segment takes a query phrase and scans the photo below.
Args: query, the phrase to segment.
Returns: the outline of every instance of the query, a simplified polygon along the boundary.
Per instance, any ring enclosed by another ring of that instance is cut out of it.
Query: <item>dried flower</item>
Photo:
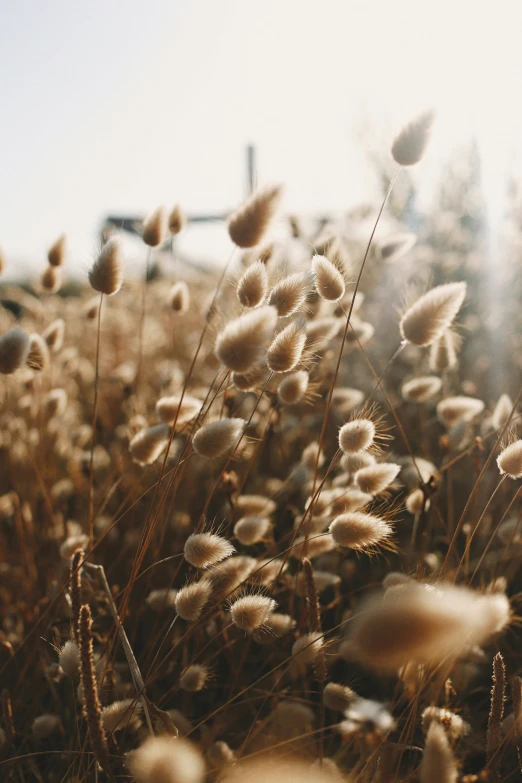
[[[29,336],[24,330],[17,326],[9,330],[0,336],[0,374],[12,374],[26,363],[30,349],[30,340]]]
[[[257,191],[235,212],[229,217],[228,229],[231,240],[239,247],[248,248],[258,245],[261,241],[276,210],[279,202],[282,190],[280,185],[265,187]]]
[[[147,596],[146,603],[153,611],[158,612],[175,607],[175,600],[178,590],[171,588],[159,588],[151,591]]]
[[[277,391],[278,397],[281,403],[290,405],[294,405],[300,402],[306,393],[309,382],[309,375],[307,371],[303,370],[299,370],[283,378],[279,384]]]
[[[79,672],[80,666],[80,652],[78,646],[75,641],[69,641],[66,642],[59,655],[59,665],[66,676],[73,676]]]
[[[294,314],[304,306],[313,280],[313,276],[302,273],[294,273],[282,279],[272,290],[268,299],[268,304],[276,308],[278,317],[288,317]]]
[[[432,289],[418,299],[405,313],[400,322],[400,329],[403,340],[422,347],[429,346],[439,339],[452,324],[462,305],[466,295],[467,285],[463,282],[456,282],[438,286]]]
[[[356,696],[353,690],[347,686],[331,682],[324,687],[324,703],[327,708],[339,712],[344,712],[349,706]]]
[[[29,352],[26,361],[26,365],[31,369],[37,372],[43,371],[48,366],[50,359],[50,355],[48,345],[44,338],[37,334],[30,334]]]
[[[194,582],[180,589],[175,598],[175,606],[177,614],[183,619],[192,622],[198,621],[204,607],[210,598],[212,593],[212,586],[209,580],[204,579],[198,582]]]
[[[51,351],[57,352],[62,348],[64,339],[65,327],[65,323],[63,319],[56,319],[45,329],[42,335],[48,346]]]
[[[120,701],[116,701],[101,709],[101,720],[104,728],[107,733],[112,733],[119,730],[127,730],[131,725],[135,727],[139,726],[139,722],[138,718],[141,706],[132,699],[125,699]]]
[[[167,215],[164,207],[160,206],[153,211],[145,220],[143,224],[143,232],[142,237],[145,244],[151,247],[156,247],[162,244],[165,240],[167,232]]]
[[[233,449],[237,444],[242,436],[246,426],[246,420],[239,418],[230,418],[207,423],[196,432],[192,441],[195,452],[200,456],[210,459],[214,459],[222,456]]]
[[[375,248],[376,256],[381,260],[389,262],[396,262],[405,256],[415,244],[416,240],[416,236],[411,233],[397,233],[379,240],[375,244]]]
[[[276,508],[276,503],[269,498],[259,495],[248,495],[241,495],[236,499],[235,506],[237,512],[244,516],[269,516]]]
[[[392,534],[392,528],[386,521],[374,515],[358,512],[341,514],[330,524],[329,531],[338,546],[359,550],[370,549],[386,541]]]
[[[398,164],[402,166],[409,166],[414,165],[419,162],[423,155],[427,146],[431,133],[434,116],[433,111],[427,111],[405,125],[394,139],[391,152],[393,157]]]
[[[186,224],[186,218],[180,206],[176,204],[171,211],[168,220],[168,226],[170,233],[174,236],[182,231]]]
[[[477,398],[462,396],[457,396],[453,397],[449,397],[439,402],[436,409],[438,420],[448,428],[452,427],[458,422],[462,420],[469,422],[483,411],[485,406],[483,401]]]
[[[138,783],[203,783],[205,776],[205,764],[198,750],[191,744],[185,740],[163,736],[158,737],[150,737],[136,750],[129,754],[127,762],[131,773]]]
[[[456,366],[457,362],[457,355],[456,351],[455,338],[452,332],[448,329],[431,345],[429,362],[430,368],[433,371],[442,373]]]
[[[94,290],[109,296],[116,294],[120,290],[123,280],[123,253],[122,242],[118,235],[113,235],[106,242],[89,272],[89,283]]]
[[[58,267],[62,265],[64,261],[66,246],[66,235],[62,234],[53,244],[48,251],[48,260],[49,264],[53,267]]]
[[[189,536],[185,543],[184,550],[184,558],[193,566],[200,569],[207,568],[215,565],[233,554],[235,550],[230,542],[218,535],[206,532],[207,533],[196,533]]]
[[[412,402],[422,403],[428,400],[439,392],[442,386],[442,382],[440,378],[436,376],[425,376],[413,379],[402,385],[402,395],[405,400]]]
[[[203,404],[201,400],[190,395],[186,394],[181,399],[181,395],[176,395],[160,398],[156,404],[156,411],[162,422],[171,425],[176,421],[176,425],[180,426],[194,419],[200,411]]]
[[[441,725],[452,740],[455,740],[469,732],[469,725],[458,715],[448,709],[440,708],[436,706],[429,706],[422,712],[422,727],[425,732],[429,731],[430,726],[435,722]]]
[[[129,449],[133,459],[136,463],[143,466],[151,464],[157,460],[160,455],[164,452],[168,444],[172,430],[168,424],[158,424],[142,430],[135,435],[130,442]]]
[[[319,630],[303,635],[297,639],[292,648],[292,656],[295,663],[299,665],[307,665],[315,663],[316,660],[324,645],[324,639],[323,635]]]
[[[518,439],[505,448],[497,458],[497,463],[500,473],[508,476],[513,479],[517,479],[522,478],[522,440]]]
[[[458,776],[458,772],[455,761],[454,755],[443,727],[438,722],[432,722],[428,730],[422,760],[419,771],[420,779],[420,783],[456,783]]]
[[[58,715],[54,714],[45,713],[34,719],[32,726],[32,733],[36,740],[43,740],[48,738],[52,734],[60,728],[60,719]]]
[[[246,313],[234,320],[228,323],[217,339],[215,350],[216,355],[227,368],[236,372],[245,373],[260,361],[265,351],[267,343],[273,332],[276,324],[277,316],[276,310],[270,306],[262,306]]]
[[[191,692],[196,692],[202,690],[205,686],[209,675],[209,671],[207,667],[199,664],[192,664],[185,669],[181,674],[179,679],[180,689]]]
[[[423,510],[428,510],[430,506],[430,500],[425,498],[423,491],[419,487],[410,493],[406,499],[405,504],[407,510],[410,514],[415,515],[421,514]]]
[[[60,267],[54,266],[48,266],[41,275],[41,282],[42,288],[50,293],[54,293],[58,291],[62,283],[62,272]]]
[[[294,321],[278,333],[269,347],[267,353],[267,363],[270,370],[277,373],[290,371],[299,363],[306,341],[306,333],[304,327],[304,323],[300,321]]]
[[[272,527],[270,520],[265,517],[256,517],[250,516],[241,518],[235,525],[234,530],[234,534],[240,543],[244,545],[252,545],[261,541],[267,536]]]
[[[312,269],[315,276],[315,286],[317,291],[322,298],[328,301],[338,301],[345,295],[345,282],[343,276],[336,266],[324,256],[316,255],[312,258]]]
[[[170,307],[176,312],[183,314],[189,310],[190,304],[190,293],[187,284],[183,281],[177,281],[171,288],[169,294]]]
[[[382,492],[394,481],[401,469],[400,465],[392,463],[375,463],[375,464],[362,468],[355,473],[354,480],[359,489],[363,492],[372,495],[376,495]]]
[[[252,308],[257,306],[262,302],[266,295],[268,287],[268,278],[265,265],[261,261],[257,261],[246,269],[239,281],[237,287],[237,296],[240,303],[245,307]]]
[[[513,408],[513,403],[508,394],[502,394],[499,399],[492,415],[491,422],[494,429],[501,429],[506,425],[510,418]]]
[[[339,446],[344,454],[352,454],[369,449],[373,444],[376,432],[374,423],[369,419],[355,419],[342,426],[339,432]]]
[[[254,595],[245,595],[235,600],[230,606],[230,610],[233,623],[240,629],[249,632],[251,632],[263,625],[268,617],[276,609],[276,602],[272,599],[261,594]]]

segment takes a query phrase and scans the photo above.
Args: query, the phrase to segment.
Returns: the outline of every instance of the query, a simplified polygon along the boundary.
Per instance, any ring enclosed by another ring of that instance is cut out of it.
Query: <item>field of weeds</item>
[[[352,211],[344,221],[303,229],[298,218],[286,219],[287,238],[269,242],[272,224],[284,222],[283,189],[278,185],[261,187],[229,218],[228,229],[236,248],[221,272],[185,279],[179,263],[174,274],[127,280],[122,240],[115,232],[102,247],[80,292],[64,297],[61,286],[69,262],[65,238],[57,239],[33,288],[3,285],[0,318],[0,524],[1,652],[0,780],[28,783],[135,780],[139,783],[186,783],[284,780],[352,783],[512,781],[521,780],[522,690],[519,621],[522,443],[517,435],[521,390],[520,231],[516,193],[506,222],[510,229],[502,263],[493,264],[470,160],[460,159],[434,214],[423,216],[415,235],[405,228],[415,199],[408,168],[421,165],[433,118],[424,114],[405,127],[393,141],[383,206]],[[184,230],[184,213],[178,208],[154,211],[141,229],[148,272],[164,254],[167,238]]]

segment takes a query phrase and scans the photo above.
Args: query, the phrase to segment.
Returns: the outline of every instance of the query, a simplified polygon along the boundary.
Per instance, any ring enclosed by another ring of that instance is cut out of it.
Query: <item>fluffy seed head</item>
[[[247,556],[232,556],[207,572],[206,577],[211,584],[212,588],[212,594],[218,599],[223,598],[235,592],[249,576],[256,567],[257,564],[255,559]]]
[[[294,273],[282,279],[272,290],[269,296],[268,304],[276,308],[278,317],[288,317],[294,314],[303,307],[307,298],[313,278],[313,276],[302,273]]]
[[[408,663],[437,665],[447,660],[454,660],[471,645],[480,645],[499,632],[508,624],[510,617],[509,601],[504,594],[481,594],[464,587],[454,587],[447,585],[430,586],[411,581],[389,589],[381,596],[367,600],[351,623],[347,637],[351,653],[367,666],[385,671],[396,671]]]
[[[42,288],[50,293],[54,293],[58,291],[62,283],[62,272],[60,267],[54,266],[48,266],[41,275],[41,282]]]
[[[335,547],[335,543],[331,534],[322,534],[308,539],[305,550],[305,537],[299,537],[295,541],[290,554],[295,558],[301,559],[306,556],[310,559],[325,553],[332,551]]]
[[[387,237],[376,242],[375,248],[377,257],[384,261],[391,262],[395,262],[399,260],[407,254],[415,244],[416,240],[416,235],[409,233],[398,233]]]
[[[307,371],[303,370],[298,370],[282,379],[277,389],[278,398],[281,403],[291,405],[299,403],[303,398],[307,390],[309,382],[309,375]]]
[[[171,308],[176,312],[183,314],[189,310],[190,304],[190,293],[187,284],[183,281],[178,281],[170,288],[169,299]]]
[[[338,318],[332,317],[325,317],[323,318],[315,319],[307,324],[307,345],[316,345],[319,343],[328,342],[336,337],[340,330],[342,321]]]
[[[522,478],[522,440],[518,439],[503,450],[497,459],[497,463],[500,473],[508,476],[513,479],[517,479]]]
[[[235,550],[230,542],[218,535],[210,533],[191,534],[185,543],[184,550],[184,556],[186,561],[198,569],[207,568],[215,565],[221,561],[232,555]]]
[[[267,351],[267,365],[272,372],[287,372],[295,368],[301,358],[306,341],[306,333],[304,327],[304,323],[300,321],[294,321],[276,335]]]
[[[222,456],[231,450],[237,444],[245,429],[246,425],[246,420],[239,418],[230,418],[207,423],[196,432],[192,442],[194,450],[199,456],[210,459],[214,459]]]
[[[464,396],[447,397],[438,403],[436,408],[438,420],[447,428],[452,427],[460,421],[465,421],[469,422],[483,411],[485,406],[483,401],[476,398]]]
[[[62,265],[64,261],[65,256],[66,244],[66,237],[63,233],[53,244],[48,251],[48,259],[49,265],[54,267],[58,267]]]
[[[340,413],[348,413],[360,404],[364,399],[364,394],[361,390],[344,387],[346,388],[335,388],[332,397],[332,402]]]
[[[190,395],[186,394],[181,399],[181,395],[176,395],[160,398],[156,404],[156,411],[162,422],[172,425],[176,420],[176,426],[180,426],[194,419],[200,411],[202,406],[202,401]]]
[[[123,280],[123,251],[121,239],[118,235],[113,235],[106,242],[89,272],[89,283],[94,290],[109,296],[116,294],[120,290]]]
[[[414,165],[419,162],[423,155],[427,146],[431,133],[434,116],[433,111],[428,111],[417,117],[404,126],[393,141],[391,152],[393,157],[398,164],[402,166],[409,166]]]
[[[63,319],[56,319],[45,329],[42,335],[48,346],[51,351],[57,352],[62,348],[64,339],[65,327],[65,323]]]
[[[299,665],[307,665],[315,663],[318,656],[324,645],[324,638],[322,632],[316,631],[300,636],[293,645],[292,650],[293,661]]]
[[[142,746],[128,755],[127,763],[131,773],[138,783],[203,783],[205,776],[205,764],[198,750],[186,740],[164,736],[158,737],[149,737]]]
[[[183,619],[187,621],[194,622],[199,619],[204,607],[212,595],[212,586],[209,580],[200,580],[202,581],[192,583],[180,589],[177,593],[175,600],[175,606],[177,614]]]
[[[175,599],[178,591],[172,588],[161,588],[150,591],[146,598],[146,604],[155,612],[160,612],[169,609],[174,608],[175,604]]]
[[[345,290],[345,282],[343,276],[336,266],[324,256],[316,255],[312,259],[312,269],[315,276],[315,286],[317,291],[322,298],[328,301],[338,301],[344,296]]]
[[[171,430],[170,426],[166,424],[158,424],[142,430],[135,435],[130,442],[129,447],[133,460],[138,464],[143,466],[153,464],[167,447],[170,438]]]
[[[240,495],[236,500],[235,507],[237,512],[245,516],[269,516],[276,508],[276,503],[269,498],[259,495],[248,495]]]
[[[342,426],[339,432],[339,446],[344,454],[352,454],[369,449],[373,443],[375,435],[375,424],[369,419],[355,419]]]
[[[335,542],[338,546],[359,550],[370,549],[386,541],[392,534],[392,528],[386,521],[376,516],[362,512],[352,512],[339,515],[331,524],[329,530]]]
[[[75,641],[69,641],[66,642],[59,655],[59,665],[66,676],[73,676],[79,672],[80,664],[80,652],[78,646]]]
[[[367,452],[358,452],[351,454],[345,454],[341,459],[341,465],[342,467],[350,477],[359,470],[375,464],[376,461],[374,456]]]
[[[252,391],[264,384],[267,379],[269,373],[265,362],[261,361],[250,368],[247,372],[242,374],[240,373],[233,372],[231,376],[231,381],[236,388],[240,391]]]
[[[355,473],[354,478],[356,484],[361,491],[371,495],[376,495],[382,492],[394,481],[401,469],[401,466],[394,463],[376,463],[360,470]]]
[[[268,278],[266,268],[262,261],[257,261],[245,270],[237,285],[237,296],[239,301],[244,307],[253,308],[260,304],[266,295],[268,287]]]
[[[181,205],[176,204],[171,211],[168,218],[168,226],[170,233],[174,236],[181,232],[185,226],[186,222],[186,218],[180,206]]]
[[[164,207],[160,206],[153,211],[145,220],[143,224],[143,232],[142,237],[145,244],[151,247],[156,247],[162,244],[165,240],[167,232],[167,214]]]
[[[496,429],[502,429],[508,421],[513,409],[513,403],[508,394],[502,394],[499,399],[495,407],[491,420],[492,426]]]
[[[0,338],[0,374],[12,374],[26,363],[30,349],[30,339],[28,334],[20,327],[16,326],[3,334]]]
[[[268,617],[276,609],[276,602],[272,599],[259,593],[258,595],[246,595],[239,598],[231,604],[230,609],[232,620],[237,627],[244,631],[251,632],[263,625]]]
[[[432,345],[430,350],[429,365],[432,371],[441,373],[456,366],[457,362],[457,356],[455,340],[451,330],[446,330]]]
[[[29,352],[26,361],[26,365],[31,369],[37,372],[42,371],[49,365],[50,357],[49,348],[44,338],[37,334],[31,334],[30,337]]]
[[[200,691],[204,688],[208,678],[209,672],[208,667],[198,664],[193,664],[185,669],[180,676],[179,681],[180,688],[185,691],[194,692]]]
[[[49,418],[62,415],[66,411],[68,399],[66,391],[62,388],[55,388],[48,392],[45,398],[44,403],[46,413]]]
[[[324,687],[324,703],[327,708],[342,713],[347,709],[356,696],[353,690],[347,686],[331,682]]]
[[[403,340],[422,347],[431,346],[449,328],[459,311],[465,299],[467,287],[465,282],[456,282],[438,286],[430,290],[416,301],[405,313],[400,322],[400,329]]]
[[[242,518],[234,525],[234,535],[242,545],[252,545],[263,540],[271,529],[272,525],[269,519],[262,517],[255,517],[251,516]]]
[[[405,505],[408,512],[413,515],[417,515],[421,513],[423,509],[428,510],[430,506],[430,502],[429,499],[425,501],[424,494],[421,488],[417,488],[410,493],[406,499]]]
[[[111,733],[120,730],[127,730],[131,724],[138,725],[138,717],[140,708],[140,704],[131,699],[125,699],[120,701],[116,701],[101,709],[101,719],[106,732]]]
[[[435,395],[440,391],[442,384],[441,379],[436,376],[425,376],[413,379],[403,384],[401,392],[403,397],[406,401],[421,403],[425,402]]]
[[[467,733],[469,729],[469,725],[458,715],[446,709],[435,706],[429,706],[422,712],[422,729],[427,732],[430,726],[435,722],[441,725],[449,737],[454,740]]]
[[[446,733],[440,723],[433,722],[428,729],[423,755],[419,771],[419,775],[420,783],[456,783],[458,776],[458,771],[456,765],[455,758]]]
[[[256,246],[260,243],[277,208],[282,190],[280,185],[263,187],[257,191],[235,212],[230,217],[228,223],[229,236],[234,244],[241,248],[248,248]]]
[[[277,313],[273,306],[262,306],[244,314],[238,318],[228,323],[217,339],[215,349],[216,355],[228,369],[240,373],[246,373],[257,363],[261,360],[266,348],[267,343],[273,333],[277,319]]]
[[[222,769],[236,762],[237,758],[235,753],[225,741],[217,741],[211,745],[206,754],[208,762],[213,769]]]
[[[32,733],[36,740],[42,740],[46,739],[60,727],[60,719],[58,715],[54,714],[42,714],[33,720],[32,729]]]

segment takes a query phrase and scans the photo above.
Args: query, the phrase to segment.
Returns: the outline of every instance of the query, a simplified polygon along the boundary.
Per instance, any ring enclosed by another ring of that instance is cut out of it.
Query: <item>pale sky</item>
[[[520,42],[522,3],[513,1],[443,0],[181,0],[2,0],[0,30],[0,151],[0,242],[12,273],[29,261],[35,270],[44,264],[46,247],[63,231],[69,236],[69,270],[88,267],[102,217],[108,213],[146,213],[162,202],[171,207],[178,200],[188,212],[220,211],[236,206],[245,193],[244,147],[249,141],[257,146],[259,180],[286,183],[286,212],[340,211],[374,194],[374,174],[356,129],[370,125],[386,150],[396,129],[419,110],[435,105],[439,116],[430,153],[414,174],[421,187],[436,181],[443,170],[444,156],[476,132],[479,138],[490,200],[499,208],[506,169],[517,164],[522,133],[522,49]],[[190,230],[182,248],[225,258],[228,250],[223,227],[203,239]]]

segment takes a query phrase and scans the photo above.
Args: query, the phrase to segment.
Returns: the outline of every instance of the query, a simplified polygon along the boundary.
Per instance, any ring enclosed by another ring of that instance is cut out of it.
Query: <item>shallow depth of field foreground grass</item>
[[[229,218],[228,229],[235,248],[221,275],[199,275],[171,259],[167,237],[185,230],[182,209],[157,210],[144,222],[142,234],[148,274],[141,280],[126,278],[123,245],[116,233],[102,247],[81,289],[63,295],[69,257],[64,237],[48,251],[48,264],[31,288],[3,285],[0,315],[0,525],[1,653],[0,779],[25,783],[135,780],[139,783],[318,781],[447,783],[520,780],[522,744],[522,663],[519,614],[520,598],[522,443],[518,435],[521,388],[520,218],[514,194],[502,264],[494,265],[471,161],[461,160],[434,214],[422,215],[415,236],[401,222],[416,205],[410,167],[420,176],[434,118],[426,113],[401,130],[391,146],[389,187],[382,205],[353,211],[344,220],[305,228],[298,218],[284,219],[284,189],[276,184],[259,189]]]

